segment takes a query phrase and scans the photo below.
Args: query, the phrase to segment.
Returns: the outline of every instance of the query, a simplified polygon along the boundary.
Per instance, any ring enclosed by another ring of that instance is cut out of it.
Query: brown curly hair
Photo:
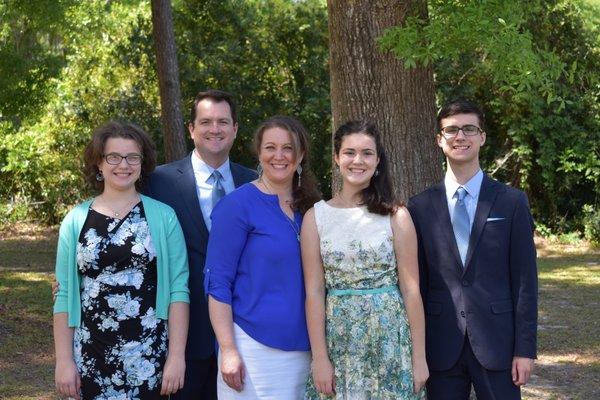
[[[140,178],[135,184],[137,191],[141,191],[147,181],[148,176],[154,169],[156,165],[156,151],[153,141],[145,131],[133,123],[112,120],[97,128],[94,132],[90,141],[87,145],[84,154],[84,167],[83,171],[87,183],[94,189],[101,192],[104,190],[104,181],[99,181],[95,178],[99,172],[98,165],[102,162],[106,141],[110,138],[120,138],[129,139],[135,141],[141,149],[142,159]]]

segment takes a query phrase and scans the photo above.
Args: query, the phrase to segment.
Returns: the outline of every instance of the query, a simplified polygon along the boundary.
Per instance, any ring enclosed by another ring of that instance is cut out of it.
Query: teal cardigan
[[[156,313],[157,317],[164,320],[168,319],[168,307],[173,302],[189,302],[188,275],[189,275],[187,251],[182,230],[173,209],[165,204],[140,194],[146,218],[157,255],[157,282]],[[59,288],[54,305],[54,313],[68,313],[68,327],[79,327],[81,319],[81,307],[80,302],[81,280],[76,261],[76,250],[79,237],[87,216],[92,200],[88,200],[74,207],[63,220],[60,227],[55,268],[56,278],[59,284]]]

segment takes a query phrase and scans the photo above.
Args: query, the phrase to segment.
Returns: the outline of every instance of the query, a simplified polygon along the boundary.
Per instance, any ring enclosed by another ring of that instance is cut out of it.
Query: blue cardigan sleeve
[[[211,214],[212,226],[209,237],[204,275],[204,287],[206,295],[209,295],[220,302],[232,305],[232,296],[240,258],[244,250],[249,233],[251,229],[244,204],[237,199],[235,192],[221,199]]]
[[[54,304],[53,313],[57,313],[68,312],[68,294],[69,268],[69,262],[74,252],[73,246],[72,229],[71,230],[72,219],[68,217],[61,223],[59,233],[55,269],[55,276],[59,285],[59,289]]]
[[[182,230],[175,213],[171,210],[167,221],[166,234],[167,232],[168,261],[170,284],[169,283],[170,293],[170,303],[177,302],[182,302],[189,303],[189,297],[188,280],[189,276],[188,259],[184,236]]]

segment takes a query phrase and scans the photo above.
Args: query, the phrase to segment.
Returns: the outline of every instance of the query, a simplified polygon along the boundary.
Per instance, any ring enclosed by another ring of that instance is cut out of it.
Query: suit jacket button
[[[465,312],[461,310],[460,313],[461,317],[465,318]]]
[[[462,286],[469,286],[469,281],[465,280],[462,281]]]

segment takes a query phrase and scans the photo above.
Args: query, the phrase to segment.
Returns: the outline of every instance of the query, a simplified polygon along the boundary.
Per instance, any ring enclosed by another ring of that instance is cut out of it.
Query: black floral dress
[[[109,217],[90,209],[77,245],[77,265],[82,278],[81,303],[82,314],[80,327],[75,330],[74,341],[74,356],[82,381],[82,399],[108,399],[112,400],[151,399],[159,398],[163,367],[167,350],[167,329],[165,321],[157,318],[155,309],[157,281],[156,255],[141,201],[122,220]]]

